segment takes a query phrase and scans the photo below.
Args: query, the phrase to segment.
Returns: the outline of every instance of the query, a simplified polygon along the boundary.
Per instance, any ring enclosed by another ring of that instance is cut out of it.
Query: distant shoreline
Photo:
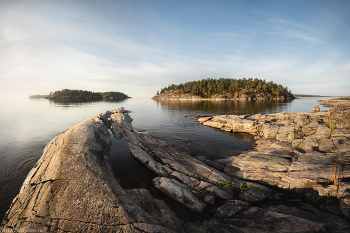
[[[49,95],[32,95],[30,96],[28,97],[30,98],[48,98]]]
[[[300,94],[294,94],[295,97],[338,97],[336,96],[330,96],[318,95],[314,95]]]

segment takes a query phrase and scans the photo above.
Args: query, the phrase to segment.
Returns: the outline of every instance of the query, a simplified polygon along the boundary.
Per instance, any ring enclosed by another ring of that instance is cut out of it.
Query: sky
[[[117,91],[122,92],[134,98],[152,98],[158,90],[169,85],[210,78],[257,78],[286,86],[295,94],[350,96],[350,0],[337,0],[327,1],[323,0],[281,1],[260,0],[238,1],[209,1],[133,0],[123,1],[101,0],[68,1],[40,0],[0,0],[0,96],[27,96],[35,94],[44,94],[64,88],[97,91]]]

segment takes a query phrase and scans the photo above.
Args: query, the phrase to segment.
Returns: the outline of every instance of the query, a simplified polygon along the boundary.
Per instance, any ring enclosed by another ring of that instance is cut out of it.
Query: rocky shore
[[[19,194],[15,199],[5,218],[0,230],[36,229],[45,232],[212,232],[220,233],[233,232],[350,232],[350,185],[347,181],[350,175],[346,172],[350,166],[350,131],[346,122],[347,112],[331,110],[327,112],[303,113],[284,113],[260,115],[198,117],[198,121],[206,125],[228,131],[248,133],[255,135],[256,145],[254,149],[235,157],[214,161],[206,159],[204,155],[197,158],[176,150],[167,143],[148,134],[135,132],[131,124],[132,120],[123,108],[98,114],[72,127],[51,141],[47,146],[42,157],[27,177]],[[155,199],[146,189],[136,189],[124,190],[111,170],[109,159],[109,151],[111,144],[108,131],[109,127],[117,139],[124,138],[134,158],[158,176],[153,181],[154,187],[196,215],[205,216],[195,221],[183,221],[163,200]],[[337,122],[338,118],[346,120]]]

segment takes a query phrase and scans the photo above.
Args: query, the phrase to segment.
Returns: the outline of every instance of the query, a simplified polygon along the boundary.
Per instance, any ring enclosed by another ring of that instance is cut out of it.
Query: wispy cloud
[[[349,86],[350,61],[345,54],[349,51],[343,51],[330,43],[322,30],[310,23],[304,23],[271,16],[267,13],[260,14],[258,19],[249,14],[249,23],[229,18],[221,18],[210,26],[213,20],[196,24],[189,22],[182,22],[180,18],[174,23],[163,18],[157,18],[159,14],[152,12],[149,17],[146,13],[141,17],[127,16],[136,21],[128,25],[116,15],[108,17],[102,14],[96,15],[94,10],[78,5],[86,3],[78,2],[76,6],[57,4],[48,9],[53,10],[54,16],[35,7],[29,8],[19,2],[0,6],[0,93],[7,94],[18,92],[27,95],[45,93],[62,88],[88,89],[97,91],[112,90],[122,91],[134,97],[141,96],[151,97],[159,88],[172,84],[207,78],[235,78],[250,77],[271,80],[288,86],[292,91],[301,93],[307,87],[313,86],[317,95],[331,91],[322,84],[336,82],[344,85],[330,85],[341,89],[332,91],[338,93],[346,93],[344,87]],[[224,17],[233,17],[227,9]],[[148,23],[156,20],[160,21],[154,24]],[[54,4],[52,0],[44,4]]]
[[[273,23],[268,26],[273,30],[269,33],[283,37],[290,38],[296,38],[308,41],[309,42],[324,43],[318,38],[317,38],[320,34],[320,32],[303,24],[297,23],[291,21],[280,19],[269,19],[267,20]]]

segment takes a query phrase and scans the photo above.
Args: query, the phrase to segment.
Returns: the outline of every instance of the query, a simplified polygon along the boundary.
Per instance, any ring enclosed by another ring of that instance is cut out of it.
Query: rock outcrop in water
[[[260,94],[256,94],[252,97],[253,96],[243,93],[235,93],[237,94],[233,95],[230,93],[213,94],[210,98],[205,98],[189,93],[183,93],[175,90],[171,90],[160,94],[153,97],[152,99],[159,100],[250,100],[280,100],[295,99],[295,98],[291,93],[290,96],[273,96],[261,93]]]
[[[346,197],[341,199],[339,211],[338,199],[325,197],[314,193],[294,193],[262,184],[277,184],[269,181],[283,180],[279,177],[270,177],[277,174],[289,173],[288,163],[294,162],[294,149],[285,145],[295,140],[288,135],[294,131],[285,126],[276,126],[278,119],[253,120],[248,117],[240,117],[234,118],[236,126],[230,128],[238,131],[254,133],[268,144],[258,143],[257,150],[240,155],[236,162],[231,158],[220,163],[207,160],[202,161],[187,154],[177,151],[167,143],[144,133],[135,132],[131,124],[132,120],[125,110],[119,109],[114,111],[98,114],[72,127],[54,139],[49,143],[43,156],[27,177],[19,194],[14,201],[4,220],[1,230],[18,230],[22,229],[41,230],[47,232],[222,232],[349,232],[350,224],[341,215],[349,210]],[[196,221],[184,222],[164,201],[156,199],[145,189],[137,189],[125,190],[121,187],[110,168],[109,157],[110,140],[108,130],[109,126],[117,139],[123,137],[133,156],[158,176],[152,181],[155,187],[178,203],[184,206],[196,216],[202,216]],[[203,119],[204,125],[210,122],[228,131],[227,116]],[[327,130],[311,122],[306,131],[309,136],[323,136]],[[313,168],[321,169],[312,157],[308,160]],[[343,197],[347,196],[347,190],[344,185],[339,185],[339,190],[343,190]],[[269,176],[266,180],[256,179],[263,172]],[[252,171],[244,158],[245,154],[253,167],[257,173]],[[260,161],[261,168],[254,165],[254,161]],[[302,135],[300,146],[308,136]],[[270,126],[259,128],[255,126],[265,124]],[[296,122],[305,122],[303,116]],[[336,129],[338,134],[345,131]],[[258,153],[259,148],[265,152]],[[299,157],[305,154],[298,152]]]

